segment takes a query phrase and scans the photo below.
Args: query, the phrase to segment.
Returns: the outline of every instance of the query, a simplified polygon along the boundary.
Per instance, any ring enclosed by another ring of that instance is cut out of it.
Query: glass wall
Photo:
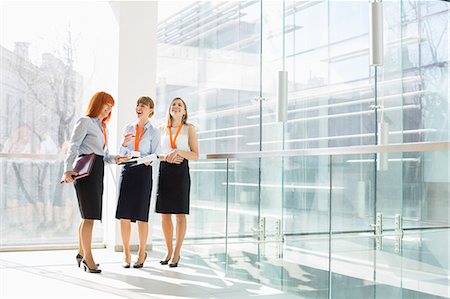
[[[179,96],[186,100],[188,108],[188,121],[196,126],[201,153],[231,151],[248,151],[255,148],[253,143],[259,144],[260,136],[260,120],[254,116],[259,114],[259,103],[253,99],[260,97],[260,75],[261,5],[259,1],[219,2],[185,2],[169,1],[158,3],[159,11],[157,73],[156,124],[164,123],[170,101]],[[213,223],[219,225],[210,226],[210,222],[199,221],[199,219],[211,219],[219,207],[224,207],[224,196],[226,172],[224,161],[199,162],[191,163],[192,188],[201,196],[192,201],[192,222],[187,233],[189,238],[216,235],[225,228],[220,215]],[[254,186],[241,187],[249,191],[239,196],[251,202],[259,199],[251,196],[258,187],[258,178],[251,177]],[[239,161],[234,161],[236,168],[233,179],[239,187],[246,172],[239,168]],[[155,238],[161,241],[162,235],[159,227],[155,227]],[[213,231],[204,231],[206,222]],[[241,230],[246,225],[238,225]]]
[[[1,22],[0,47],[0,151],[2,155],[0,162],[0,246],[70,244],[78,244],[77,231],[80,216],[73,186],[58,184],[64,168],[62,160],[67,149],[68,141],[76,120],[83,114],[87,103],[92,95],[99,87],[114,94],[116,89],[117,58],[117,26],[110,5],[104,2],[17,2],[9,1],[0,3]],[[95,225],[94,242],[103,242],[103,224]]]
[[[187,101],[189,122],[196,126],[201,154],[211,153],[306,149],[450,140],[449,121],[449,3],[444,1],[384,1],[384,64],[376,68],[369,65],[369,9],[367,1],[286,1],[163,1],[159,2],[156,113],[156,125],[164,123],[169,102],[178,95]],[[186,244],[190,246],[207,243],[216,243],[206,254],[230,274],[247,277],[306,297],[344,297],[350,293],[360,298],[443,296],[448,289],[449,151],[417,152],[405,153],[294,157],[203,160],[190,163],[192,180],[191,209]],[[90,3],[30,4],[1,2],[0,147],[1,245],[75,243],[77,211],[73,188],[57,184],[61,171],[61,158],[76,117],[97,86],[115,91],[117,25],[108,3]],[[288,119],[284,124],[276,121],[277,75],[282,69],[288,72]],[[103,227],[99,225],[94,238],[101,243]],[[159,225],[155,227],[155,241],[163,241]],[[429,283],[420,286],[419,269]],[[15,22],[24,18],[31,20],[25,24]],[[384,232],[376,230],[384,223]]]
[[[384,65],[375,68],[369,64],[369,5],[367,1],[270,1],[190,2],[176,8],[177,2],[160,3],[160,12],[158,30],[158,116],[162,124],[169,100],[179,95],[188,102],[190,120],[198,129],[201,154],[209,153],[341,147],[450,140],[449,121],[449,48],[448,41],[449,3],[442,1],[384,1]],[[359,298],[419,297],[428,298],[444,295],[448,280],[436,281],[448,272],[448,254],[444,257],[438,246],[447,247],[449,220],[449,152],[441,151],[382,154],[367,154],[332,157],[292,157],[280,159],[231,159],[224,174],[224,161],[207,160],[214,170],[203,168],[205,161],[190,163],[195,172],[191,174],[196,186],[191,198],[194,205],[207,194],[212,194],[227,183],[225,204],[223,195],[209,198],[208,207],[226,206],[226,227],[215,227],[217,235],[224,234],[228,245],[224,246],[221,261],[229,273],[265,282],[307,297],[344,297],[349,292]],[[283,124],[276,121],[277,85],[278,71],[288,71],[288,120]],[[210,226],[197,219],[208,219],[208,208],[195,210],[189,227],[187,242],[210,236]],[[421,264],[425,267],[426,276],[434,280],[431,288],[413,287],[419,281],[411,275]],[[376,224],[380,213],[386,234],[381,234],[382,249],[377,249]],[[399,221],[406,232],[399,242],[397,232]],[[436,236],[442,237],[440,245],[430,246],[430,240],[437,240]]]

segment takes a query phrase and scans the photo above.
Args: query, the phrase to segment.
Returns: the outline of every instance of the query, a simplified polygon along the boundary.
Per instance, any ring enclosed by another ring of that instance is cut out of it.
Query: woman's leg
[[[146,247],[148,235],[148,222],[141,221],[137,221],[139,238],[139,243],[138,258],[137,263],[139,264],[143,263],[145,257]]]
[[[162,224],[162,228],[165,240],[167,250],[167,254],[164,260],[170,260],[172,256],[173,250],[173,240],[172,242],[173,236],[173,231],[172,214],[161,214]]]
[[[182,244],[184,240],[186,232],[187,223],[185,214],[177,214],[176,217],[176,244],[173,256],[173,261],[178,262],[180,255]]]
[[[95,269],[97,268],[92,255],[91,247],[92,239],[92,235],[94,220],[90,219],[84,219],[82,220],[81,229],[81,240],[83,251],[83,256],[87,264],[90,269]]]
[[[131,255],[130,248],[129,243],[130,245],[131,225],[131,220],[129,219],[120,219],[121,237],[122,237],[123,251],[125,256],[125,260],[123,260],[127,263],[131,263]]]
[[[84,256],[84,254],[82,242],[81,232],[83,221],[83,219],[80,223],[78,230],[79,242],[79,255]]]

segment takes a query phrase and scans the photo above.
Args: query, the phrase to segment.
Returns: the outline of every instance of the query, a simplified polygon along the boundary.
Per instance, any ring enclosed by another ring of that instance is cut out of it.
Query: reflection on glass
[[[85,97],[101,86],[106,89],[114,89],[115,69],[111,62],[116,53],[115,39],[117,35],[117,26],[109,3],[87,3],[75,2],[47,3],[1,2],[0,7],[2,11],[0,49],[0,151],[4,155],[0,162],[0,190],[1,246],[44,244],[77,244],[77,226],[79,222],[79,215],[72,185],[60,185],[59,181],[63,171],[62,162],[75,121],[83,112],[83,106],[89,99]],[[103,225],[98,225],[94,235],[94,242],[103,242]],[[28,155],[23,157],[17,157],[22,154]]]

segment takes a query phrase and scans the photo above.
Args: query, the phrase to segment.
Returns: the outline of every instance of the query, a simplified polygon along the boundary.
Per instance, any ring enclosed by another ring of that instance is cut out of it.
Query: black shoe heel
[[[80,262],[84,265],[83,266],[85,272],[88,271],[90,273],[101,273],[101,269],[95,268],[97,269],[93,269],[89,268],[89,267],[84,259]]]
[[[145,256],[143,261],[141,262],[143,263],[134,263],[133,268],[142,268],[147,257],[147,252],[145,252]]]
[[[124,268],[128,268],[126,269],[130,268],[130,262],[123,261],[122,263],[122,267]]]
[[[162,265],[167,265],[169,263],[170,259],[166,260],[161,260],[160,263]]]
[[[78,267],[82,266],[81,265],[81,262],[83,258],[80,254],[77,254],[76,257],[76,259]]]
[[[77,254],[76,259],[78,267],[82,266],[81,265],[81,261],[83,260],[83,256],[82,256],[79,254]],[[96,264],[97,268],[99,265],[100,264]]]
[[[177,267],[181,257],[180,256],[176,262],[173,261],[173,258],[172,261],[169,265],[169,267]]]

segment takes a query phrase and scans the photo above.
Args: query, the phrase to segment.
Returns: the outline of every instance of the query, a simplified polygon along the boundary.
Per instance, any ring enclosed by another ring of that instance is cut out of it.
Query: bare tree
[[[81,101],[82,87],[82,78],[74,69],[76,45],[71,32],[67,31],[66,37],[64,41],[55,52],[55,54],[46,53],[42,55],[42,63],[40,67],[35,66],[22,57],[17,57],[16,69],[16,73],[24,84],[29,95],[27,104],[36,105],[40,106],[36,114],[41,110],[45,111],[52,123],[52,128],[56,123],[57,132],[56,137],[59,147],[70,138],[71,130],[76,113]],[[42,130],[49,129],[36,127],[39,132],[34,132],[40,137]],[[48,127],[48,123],[39,125]]]

